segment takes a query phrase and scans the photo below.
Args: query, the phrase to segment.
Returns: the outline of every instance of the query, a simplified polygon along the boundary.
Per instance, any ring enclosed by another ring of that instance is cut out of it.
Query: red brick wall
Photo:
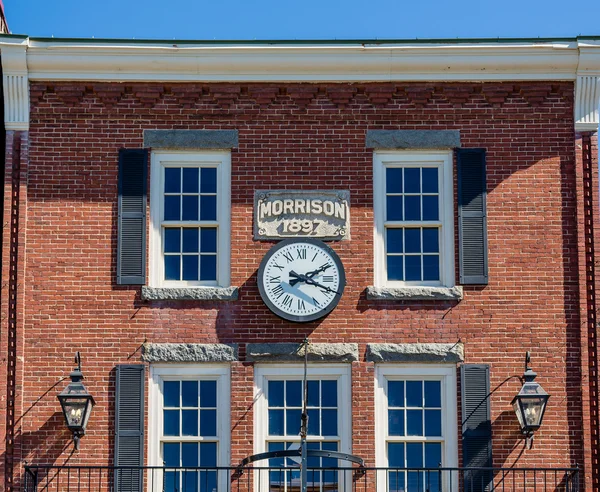
[[[361,362],[353,363],[354,451],[374,465],[373,420],[373,365],[362,361],[367,342],[464,342],[467,363],[490,363],[495,466],[569,466],[584,462],[580,375],[580,326],[572,83],[419,84],[97,84],[48,82],[31,84],[31,120],[25,238],[26,256],[20,260],[24,343],[21,436],[23,459],[49,463],[111,463],[115,363],[139,361],[142,342],[239,343],[242,357],[247,342],[278,341],[359,342]],[[487,287],[466,287],[462,302],[386,302],[366,300],[365,288],[373,283],[372,151],[365,148],[366,129],[459,129],[463,147],[485,147],[488,152],[488,219],[490,282]],[[239,148],[232,150],[232,284],[241,288],[238,302],[141,302],[138,288],[116,286],[117,151],[120,147],[141,148],[144,129],[239,129]],[[352,240],[333,244],[345,265],[348,285],[337,309],[322,321],[301,325],[286,322],[272,315],[260,300],[255,277],[260,260],[272,244],[252,241],[253,193],[255,189],[350,189]],[[56,396],[72,366],[72,355],[81,350],[86,383],[97,402],[80,453],[72,455]],[[519,389],[525,351],[530,349],[538,380],[551,395],[543,427],[536,435],[534,449],[525,451],[510,402]],[[232,461],[252,453],[252,366],[239,362],[232,366]]]

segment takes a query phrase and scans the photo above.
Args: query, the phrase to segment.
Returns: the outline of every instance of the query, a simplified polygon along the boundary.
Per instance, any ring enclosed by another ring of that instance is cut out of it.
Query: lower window
[[[262,366],[255,369],[257,393],[257,405],[255,409],[256,453],[300,448],[300,432],[304,390],[303,385],[303,367],[291,366]],[[307,435],[308,449],[329,451],[350,452],[350,411],[349,368],[344,366],[313,366],[308,368],[307,395],[308,429]],[[300,491],[300,458],[289,458],[274,458],[256,465],[270,467],[268,478],[260,476],[258,490],[281,491]],[[350,465],[332,458],[309,457],[308,462],[308,489],[315,492],[343,490],[343,478],[334,468]]]
[[[432,366],[403,366],[379,365],[376,371],[376,428],[377,466],[387,468],[386,472],[377,472],[378,491],[394,492],[436,490],[446,489],[456,478],[448,472],[440,472],[438,468],[457,467],[456,378],[456,367]]]
[[[211,492],[219,490],[227,490],[228,480],[227,472],[217,471],[216,467],[229,467],[229,367],[195,367],[167,366],[151,368],[150,454],[151,464],[155,466],[165,466],[164,472],[153,470],[148,480],[154,482],[153,489],[159,486],[166,492]]]

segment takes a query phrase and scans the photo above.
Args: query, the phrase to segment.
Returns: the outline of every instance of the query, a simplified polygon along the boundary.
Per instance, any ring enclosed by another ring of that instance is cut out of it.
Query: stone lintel
[[[142,300],[154,301],[169,300],[188,301],[186,300],[209,301],[234,301],[238,299],[238,287],[207,287],[185,288],[158,288],[143,286],[141,294]]]
[[[144,147],[156,149],[230,149],[238,146],[238,130],[144,130]]]
[[[403,344],[391,344],[387,343],[379,344],[375,343],[367,345],[366,360],[372,362],[395,362],[418,363],[456,363],[464,361],[464,345],[458,341],[457,343],[425,343]]]
[[[246,354],[246,360],[252,362],[300,362],[304,361],[305,353],[302,344],[294,343],[251,343],[247,345]],[[349,362],[358,361],[358,344],[354,343],[310,343],[308,346],[308,360],[312,362]]]
[[[421,287],[417,286],[403,287],[377,287],[369,286],[366,291],[366,296],[368,300],[383,300],[416,301],[420,300],[429,301],[441,300],[460,301],[463,297],[463,290],[461,286],[449,287]]]
[[[182,362],[232,362],[238,360],[238,348],[237,344],[204,344],[182,343],[145,343],[143,346],[142,360],[149,362],[169,362],[173,363]]]
[[[368,130],[366,136],[366,147],[377,149],[453,149],[461,146],[459,130]]]

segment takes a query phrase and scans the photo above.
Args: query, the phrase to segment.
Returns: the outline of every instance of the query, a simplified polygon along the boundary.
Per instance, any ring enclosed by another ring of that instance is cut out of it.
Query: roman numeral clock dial
[[[320,240],[306,238],[304,239],[286,239],[271,248],[266,254],[260,264],[257,280],[260,293],[264,302],[275,314],[284,319],[296,322],[310,322],[325,316],[335,308],[343,292],[346,281],[343,265],[336,252]]]

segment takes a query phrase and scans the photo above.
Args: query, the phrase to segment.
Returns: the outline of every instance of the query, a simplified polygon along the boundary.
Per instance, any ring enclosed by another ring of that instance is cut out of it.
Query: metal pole
[[[306,337],[303,343],[305,355],[304,360],[303,394],[303,407],[301,419],[301,429],[300,433],[301,437],[301,492],[307,492],[307,429],[308,418],[307,409],[307,398],[308,394],[307,387],[307,375],[308,353],[308,347],[309,341]]]

